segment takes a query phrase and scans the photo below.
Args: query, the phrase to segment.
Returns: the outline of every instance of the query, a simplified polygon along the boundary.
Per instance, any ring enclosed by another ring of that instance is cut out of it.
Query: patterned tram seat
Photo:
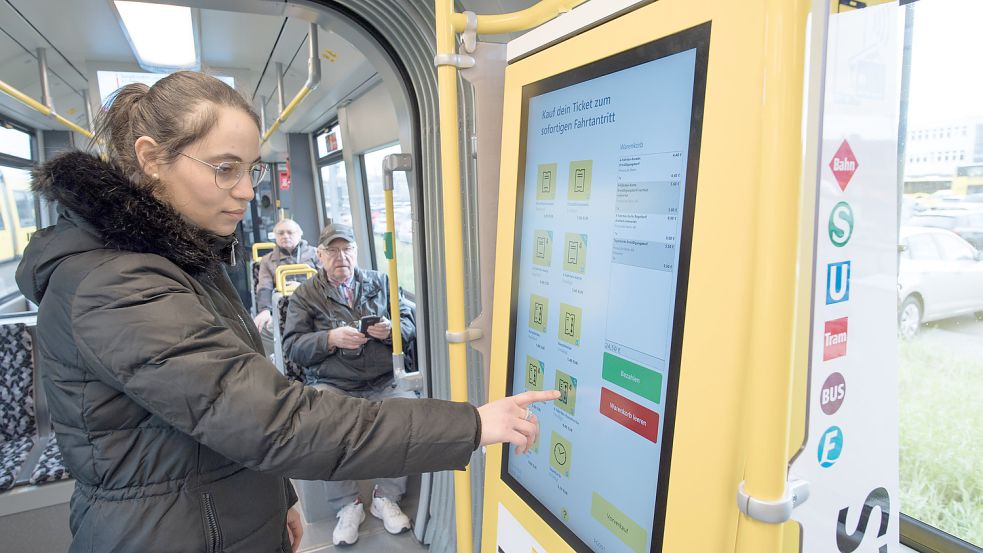
[[[32,357],[33,341],[26,325],[20,323],[0,325],[0,422],[0,485],[0,492],[13,487],[16,478],[33,445],[36,428],[33,394],[33,362]]]
[[[36,485],[70,478],[70,474],[66,470],[62,456],[55,439],[55,435],[53,433],[49,438],[47,443],[42,453],[38,464],[33,471],[29,481],[31,484]]]

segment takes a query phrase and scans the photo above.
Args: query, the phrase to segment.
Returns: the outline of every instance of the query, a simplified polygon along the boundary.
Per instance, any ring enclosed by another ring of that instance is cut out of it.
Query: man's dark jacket
[[[284,333],[284,345],[285,355],[304,369],[308,384],[322,382],[347,391],[355,391],[383,385],[393,378],[392,351],[392,338],[382,341],[370,337],[367,343],[357,350],[328,348],[327,333],[338,327],[347,326],[365,316],[374,315],[397,321],[390,312],[388,276],[384,273],[356,268],[352,280],[354,302],[351,307],[341,288],[331,285],[323,270],[299,286],[289,298]],[[412,308],[400,292],[400,320],[403,344],[409,344],[415,337],[415,325]]]
[[[16,274],[19,287],[28,298],[39,304],[37,369],[41,372],[59,446],[76,484],[71,506],[72,553],[289,552],[285,515],[295,498],[286,477],[317,480],[392,476],[464,467],[481,432],[476,411],[471,405],[429,400],[392,400],[372,402],[318,392],[282,377],[262,353],[262,345],[222,267],[235,245],[186,222],[171,208],[135,186],[115,167],[84,153],[68,153],[37,169],[33,189],[60,206],[59,223],[34,234]]]

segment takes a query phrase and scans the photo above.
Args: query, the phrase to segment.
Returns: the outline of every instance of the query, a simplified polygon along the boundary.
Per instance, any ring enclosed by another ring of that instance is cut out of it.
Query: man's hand
[[[272,321],[272,315],[270,309],[265,309],[257,314],[253,319],[254,323],[259,331],[262,332],[264,329],[269,327]]]
[[[356,349],[365,344],[368,340],[364,335],[355,328],[344,326],[329,331],[328,336],[328,345],[333,348],[350,349]]]
[[[384,340],[390,337],[391,333],[392,323],[384,317],[382,317],[379,322],[367,328],[367,332],[370,336],[379,340]]]

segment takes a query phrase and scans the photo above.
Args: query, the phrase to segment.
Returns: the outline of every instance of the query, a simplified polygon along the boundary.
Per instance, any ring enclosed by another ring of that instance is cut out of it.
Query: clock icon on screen
[[[566,464],[567,460],[567,451],[565,446],[561,443],[555,443],[553,450],[553,456],[558,465],[562,466]]]

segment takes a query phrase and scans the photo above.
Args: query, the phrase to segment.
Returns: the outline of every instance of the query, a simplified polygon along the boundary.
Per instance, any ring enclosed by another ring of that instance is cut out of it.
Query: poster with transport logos
[[[810,374],[806,443],[790,466],[790,477],[810,481],[809,500],[794,511],[793,517],[802,527],[801,551],[805,553],[899,552],[899,527],[897,363],[897,161],[903,10],[894,5],[885,5],[832,16],[829,29],[818,204],[815,235],[816,244]]]

